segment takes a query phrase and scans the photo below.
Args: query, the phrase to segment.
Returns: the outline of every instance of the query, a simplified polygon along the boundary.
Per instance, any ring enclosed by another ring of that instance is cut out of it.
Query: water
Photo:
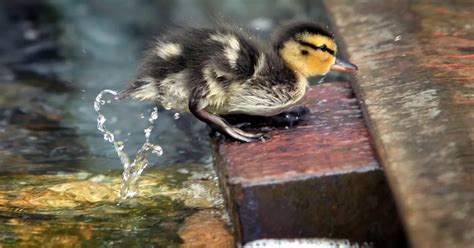
[[[5,247],[41,246],[47,244],[51,246],[67,247],[82,246],[89,247],[114,245],[133,247],[146,245],[153,246],[175,246],[183,241],[178,234],[186,219],[207,209],[223,215],[223,206],[214,174],[209,169],[197,164],[182,166],[164,166],[160,168],[149,168],[148,172],[141,176],[139,188],[141,194],[117,206],[120,199],[117,194],[122,180],[119,172],[95,174],[83,171],[75,173],[63,173],[55,175],[41,175],[0,177],[0,217],[3,221],[0,225],[0,243]],[[187,170],[186,175],[176,170]]]
[[[175,113],[173,117],[176,121],[177,120],[180,118],[180,114],[179,113]]]
[[[150,143],[150,136],[153,130],[153,124],[158,118],[158,108],[154,107],[148,119],[150,125],[144,129],[145,137],[145,141],[136,154],[132,162],[131,161],[127,153],[124,153],[125,141],[120,140],[116,140],[114,134],[106,127],[105,123],[107,119],[101,111],[101,106],[111,103],[111,100],[103,100],[104,93],[110,94],[114,96],[114,100],[119,100],[117,91],[109,90],[102,90],[97,96],[94,102],[94,108],[97,113],[97,129],[103,134],[104,140],[112,144],[123,166],[122,181],[118,195],[122,200],[134,197],[138,195],[138,185],[139,177],[147,166],[149,162],[146,155],[150,152],[158,156],[163,156],[163,150],[161,146]]]

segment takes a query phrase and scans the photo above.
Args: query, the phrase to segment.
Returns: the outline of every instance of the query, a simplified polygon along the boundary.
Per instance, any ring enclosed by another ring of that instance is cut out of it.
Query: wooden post
[[[215,162],[230,213],[234,224],[238,242],[245,243],[260,238],[306,238],[310,237],[341,238],[359,242],[374,242],[382,245],[404,243],[403,234],[391,196],[382,172],[377,164],[361,114],[359,106],[348,83],[337,82],[312,86],[304,102],[311,112],[297,126],[272,130],[270,140],[255,143],[225,142],[214,140],[213,145]]]

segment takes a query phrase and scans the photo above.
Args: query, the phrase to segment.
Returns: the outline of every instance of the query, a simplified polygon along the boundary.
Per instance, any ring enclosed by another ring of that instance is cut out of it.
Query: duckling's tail
[[[118,99],[123,99],[128,97],[132,97],[135,98],[139,100],[150,100],[147,98],[152,98],[153,96],[154,91],[149,87],[153,85],[153,82],[148,81],[144,80],[136,80],[129,84],[129,86],[125,89],[121,91],[117,94]]]
[[[127,87],[127,89],[122,90],[118,92],[117,96],[116,96],[118,100],[121,100],[126,98],[130,96],[131,96],[132,92],[129,87],[128,89]]]

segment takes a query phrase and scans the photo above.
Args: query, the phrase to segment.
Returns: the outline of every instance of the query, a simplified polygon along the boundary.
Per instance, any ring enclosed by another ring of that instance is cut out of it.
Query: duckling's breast
[[[224,110],[229,114],[244,114],[262,116],[274,116],[294,106],[300,102],[306,93],[306,89],[308,84],[305,78],[301,77],[298,81],[293,84],[287,84],[283,83],[277,84],[269,82],[264,79],[253,79],[241,84],[233,84],[231,89],[232,95],[229,96],[227,108]]]

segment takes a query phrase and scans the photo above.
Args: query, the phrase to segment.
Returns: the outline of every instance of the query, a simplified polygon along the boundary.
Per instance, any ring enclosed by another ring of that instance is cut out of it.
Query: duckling
[[[332,34],[317,24],[310,22],[301,21],[284,24],[276,32],[269,46],[255,37],[227,25],[220,26],[214,29],[208,28],[186,28],[174,31],[157,39],[152,48],[146,52],[138,72],[137,79],[121,92],[122,97],[129,96],[138,100],[147,100],[157,102],[166,108],[184,112],[189,112],[215,130],[243,142],[258,141],[265,134],[247,132],[229,124],[222,116],[233,114],[241,114],[257,116],[274,116],[298,104],[302,99],[308,87],[307,77],[324,75],[332,69],[351,73],[358,69],[355,65],[336,57],[337,46]]]

